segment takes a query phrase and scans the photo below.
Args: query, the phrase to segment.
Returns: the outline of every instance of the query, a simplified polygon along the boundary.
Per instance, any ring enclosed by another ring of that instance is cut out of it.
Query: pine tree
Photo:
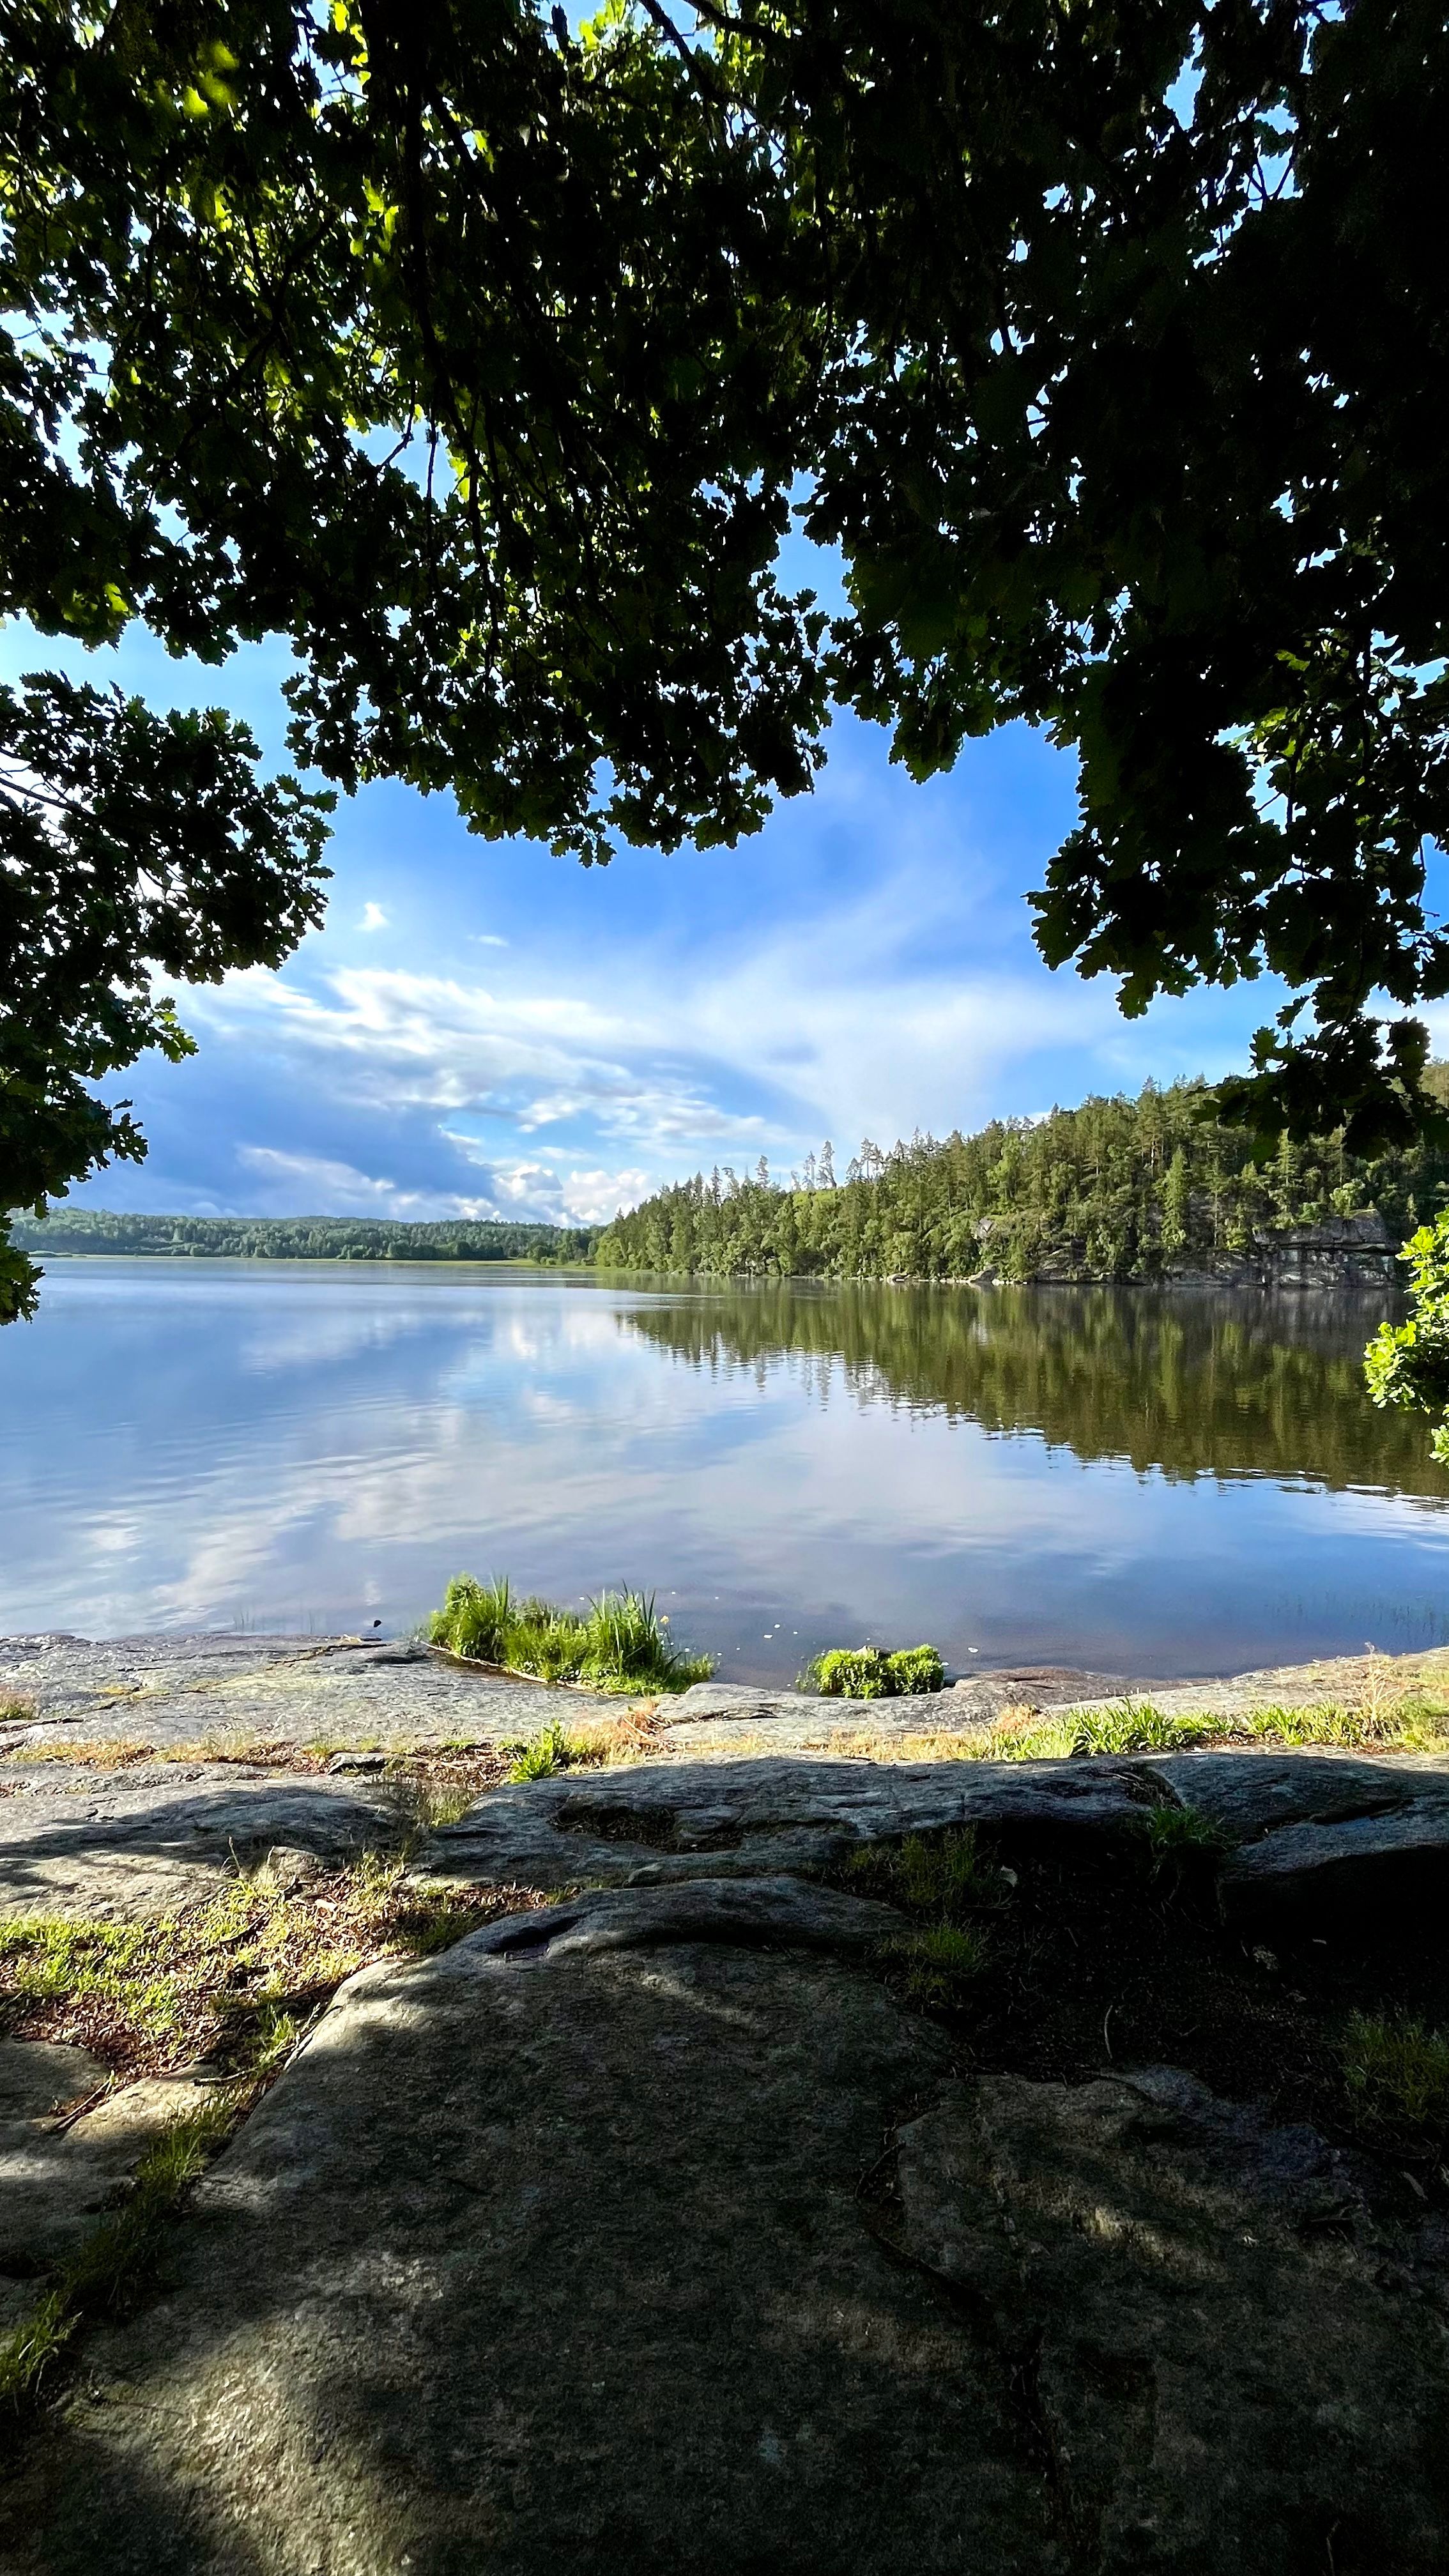
[[[1187,1158],[1183,1146],[1178,1144],[1172,1154],[1163,1186],[1160,1235],[1163,1254],[1169,1256],[1183,1249],[1188,1239],[1190,1203]]]

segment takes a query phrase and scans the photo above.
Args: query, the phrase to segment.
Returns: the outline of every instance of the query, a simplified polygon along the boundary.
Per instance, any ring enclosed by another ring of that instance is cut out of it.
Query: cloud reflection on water
[[[507,1273],[112,1262],[54,1264],[39,1321],[0,1339],[0,1416],[5,1432],[0,1630],[66,1626],[93,1634],[220,1624],[408,1627],[462,1565],[568,1597],[620,1579],[657,1584],[680,1631],[738,1675],[788,1681],[805,1652],[856,1635],[939,1642],[949,1658],[1068,1660],[1143,1670],[1209,1671],[1375,1642],[1398,1648],[1449,1635],[1449,1478],[1428,1463],[1419,1426],[1371,1412],[1356,1379],[1363,1317],[1166,1308],[1160,1299],[638,1289]]]

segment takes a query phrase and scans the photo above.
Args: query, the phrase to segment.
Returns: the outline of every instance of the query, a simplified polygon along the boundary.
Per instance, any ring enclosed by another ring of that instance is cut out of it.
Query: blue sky
[[[1237,1066],[1277,996],[1269,984],[1163,1004],[1134,1024],[1118,1016],[1111,983],[1049,974],[1034,953],[1024,900],[1073,816],[1074,762],[1020,725],[967,747],[953,775],[918,788],[890,764],[883,734],[839,719],[815,794],[779,808],[762,835],[733,852],[620,853],[607,871],[588,871],[523,842],[495,846],[468,836],[448,800],[381,785],[338,807],[328,920],[279,974],[252,972],[178,997],[200,1054],[180,1068],[146,1060],[110,1088],[133,1098],[151,1141],[149,1162],[107,1170],[72,1196],[77,1203],[165,1212],[523,1217],[598,1222],[665,1180],[720,1163],[788,1171],[830,1136],[840,1166],[859,1143],[1075,1103],[1088,1093]],[[283,765],[283,643],[240,653],[222,672],[173,662],[139,632],[113,653],[89,655],[12,628],[0,636],[0,677],[56,666],[137,689],[158,706],[223,703],[250,720],[275,764]]]

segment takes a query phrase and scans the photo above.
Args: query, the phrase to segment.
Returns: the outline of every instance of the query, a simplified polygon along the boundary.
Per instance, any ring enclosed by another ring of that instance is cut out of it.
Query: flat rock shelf
[[[889,1732],[978,1735],[1007,1707],[1111,1703],[1131,1677],[1034,1670],[979,1676],[928,1703],[849,1705],[707,1683],[652,1712],[644,1759],[510,1783],[500,1751],[550,1719],[618,1718],[622,1704],[505,1681],[404,1646],[240,1639],[0,1642],[0,1695],[23,1701],[0,1742],[0,1911],[101,1939],[186,1925],[228,1888],[286,1888],[291,1932],[309,1904],[339,1916],[348,1884],[386,1885],[392,1922],[442,1927],[410,1956],[387,1948],[317,1998],[123,2294],[78,2313],[66,2350],[4,2428],[0,2565],[28,2576],[529,2576],[558,2565],[600,2576],[936,2576],[1440,2576],[1449,2559],[1449,2147],[1355,2122],[1336,2037],[1354,2012],[1449,2026],[1449,1765],[1442,1757],[1236,1748],[1049,1761],[890,1758]],[[100,2023],[58,2037],[53,1996],[15,1987],[0,2034],[0,2329],[24,2319],[119,2211],[154,2145],[231,2079],[220,2061],[121,2067]],[[1182,1692],[1184,1709],[1307,1705],[1349,1686],[1344,1668],[1314,1667]],[[435,1813],[426,1789],[464,1747],[486,1778]]]

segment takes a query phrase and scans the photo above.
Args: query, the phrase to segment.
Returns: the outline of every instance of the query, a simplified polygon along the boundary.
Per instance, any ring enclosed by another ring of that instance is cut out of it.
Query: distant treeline
[[[521,1259],[548,1264],[588,1260],[593,1240],[591,1231],[505,1221],[413,1223],[326,1217],[288,1219],[173,1217],[59,1209],[43,1221],[15,1218],[11,1238],[26,1252],[348,1260],[491,1261]]]
[[[762,1159],[750,1176],[726,1168],[661,1191],[604,1230],[594,1254],[601,1267],[714,1275],[961,1278],[988,1264],[1002,1277],[1145,1278],[1204,1254],[1247,1250],[1262,1229],[1374,1210],[1398,1239],[1449,1200],[1449,1153],[1425,1145],[1367,1160],[1346,1153],[1341,1135],[1296,1145],[1286,1139],[1264,1169],[1249,1161],[1244,1131],[1217,1121],[1211,1087],[1201,1080],[1088,1102],[1039,1119],[995,1121],[974,1136],[922,1137],[885,1152],[867,1139],[838,1179],[830,1145],[782,1184]],[[1448,1065],[1430,1068],[1431,1087],[1449,1105]]]

